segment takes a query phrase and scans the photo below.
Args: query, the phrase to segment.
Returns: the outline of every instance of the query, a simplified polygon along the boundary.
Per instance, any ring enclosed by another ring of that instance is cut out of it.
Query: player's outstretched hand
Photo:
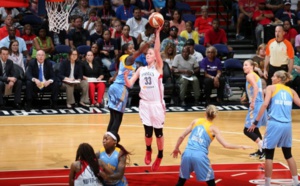
[[[253,147],[252,146],[242,145],[241,146],[241,147],[243,150],[248,149],[253,149]]]
[[[181,151],[178,149],[174,149],[172,153],[170,154],[173,155],[173,158],[177,158],[179,153],[181,156]]]

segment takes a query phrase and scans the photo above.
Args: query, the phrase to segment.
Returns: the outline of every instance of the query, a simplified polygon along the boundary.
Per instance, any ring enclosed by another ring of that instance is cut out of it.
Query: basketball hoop
[[[62,30],[68,30],[69,26],[68,19],[70,12],[72,9],[76,1],[77,0],[46,0],[45,4],[47,13],[48,14],[49,24],[49,30],[54,32],[59,33],[61,29]]]

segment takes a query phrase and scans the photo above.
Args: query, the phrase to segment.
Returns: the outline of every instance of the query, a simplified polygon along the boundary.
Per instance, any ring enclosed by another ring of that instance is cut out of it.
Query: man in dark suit
[[[75,104],[74,91],[76,89],[81,89],[82,91],[81,97],[80,100],[80,105],[85,107],[89,100],[88,94],[89,88],[88,82],[85,80],[83,80],[83,71],[82,62],[78,61],[78,54],[77,50],[72,49],[70,53],[69,54],[69,59],[64,61],[60,64],[59,77],[59,78],[62,82],[62,84],[61,88],[66,90],[67,104],[67,108],[73,108],[71,107]],[[79,83],[71,83],[75,81],[76,79]]]
[[[9,53],[9,49],[6,47],[2,47],[0,52],[1,56],[0,69],[0,109],[4,107],[3,98],[3,93],[5,89],[6,88],[13,89],[15,94],[14,95],[14,108],[19,109],[21,109],[20,102],[21,104],[21,95],[22,81],[18,79],[15,73],[13,61],[12,62],[9,58],[8,60]],[[4,87],[7,86],[9,87]]]
[[[45,53],[42,49],[37,51],[36,59],[31,60],[28,65],[26,72],[26,99],[27,103],[26,107],[26,111],[30,111],[32,107],[32,100],[34,95],[38,92],[45,91],[52,92],[51,101],[52,99],[51,106],[55,110],[57,106],[57,102],[58,92],[59,90],[58,83],[55,78],[55,75],[53,69],[52,63],[48,60],[45,59]]]

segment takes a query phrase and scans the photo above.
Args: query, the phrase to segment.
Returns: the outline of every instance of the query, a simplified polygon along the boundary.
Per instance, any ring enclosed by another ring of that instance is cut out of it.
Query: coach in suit
[[[26,99],[27,103],[26,107],[26,111],[30,111],[32,107],[32,101],[33,97],[37,92],[46,91],[52,92],[51,101],[52,99],[51,106],[54,109],[56,109],[57,105],[58,89],[59,91],[58,83],[55,79],[55,75],[53,69],[52,63],[48,60],[45,59],[45,53],[42,49],[37,51],[36,59],[31,60],[28,65],[26,72]]]
[[[82,92],[79,105],[86,107],[88,102],[89,102],[88,92],[88,88],[89,86],[87,81],[83,79],[83,71],[82,62],[78,61],[78,51],[75,49],[71,49],[70,53],[69,54],[69,59],[64,61],[60,64],[59,77],[59,78],[62,82],[62,86],[61,88],[66,90],[67,104],[67,108],[71,108],[73,107],[71,106],[75,104],[74,91],[76,89],[80,89],[83,91]],[[77,80],[81,83],[72,84],[74,83],[68,83],[65,81],[73,81]]]
[[[12,62],[9,58],[8,60],[9,53],[9,49],[6,47],[2,47],[0,53],[1,57],[0,70],[0,109],[4,107],[3,98],[3,93],[5,89],[5,85],[9,86],[8,87],[13,89],[14,93],[14,108],[19,109],[22,107],[20,106],[21,100],[21,95],[22,81],[18,79],[15,73],[13,61]]]

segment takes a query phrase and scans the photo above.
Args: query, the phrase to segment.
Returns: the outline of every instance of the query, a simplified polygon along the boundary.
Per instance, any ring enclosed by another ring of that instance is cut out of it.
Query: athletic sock
[[[160,158],[163,158],[163,150],[159,150],[158,152],[158,156],[156,157]]]
[[[271,178],[269,177],[265,177],[265,186],[270,186],[271,184]]]
[[[146,150],[148,151],[152,151],[151,144],[150,146],[146,146]]]
[[[292,176],[293,182],[293,184],[297,186],[299,183],[298,176],[296,175],[297,176]]]
[[[263,142],[261,139],[258,143],[258,148],[260,152],[262,152],[262,148]]]

